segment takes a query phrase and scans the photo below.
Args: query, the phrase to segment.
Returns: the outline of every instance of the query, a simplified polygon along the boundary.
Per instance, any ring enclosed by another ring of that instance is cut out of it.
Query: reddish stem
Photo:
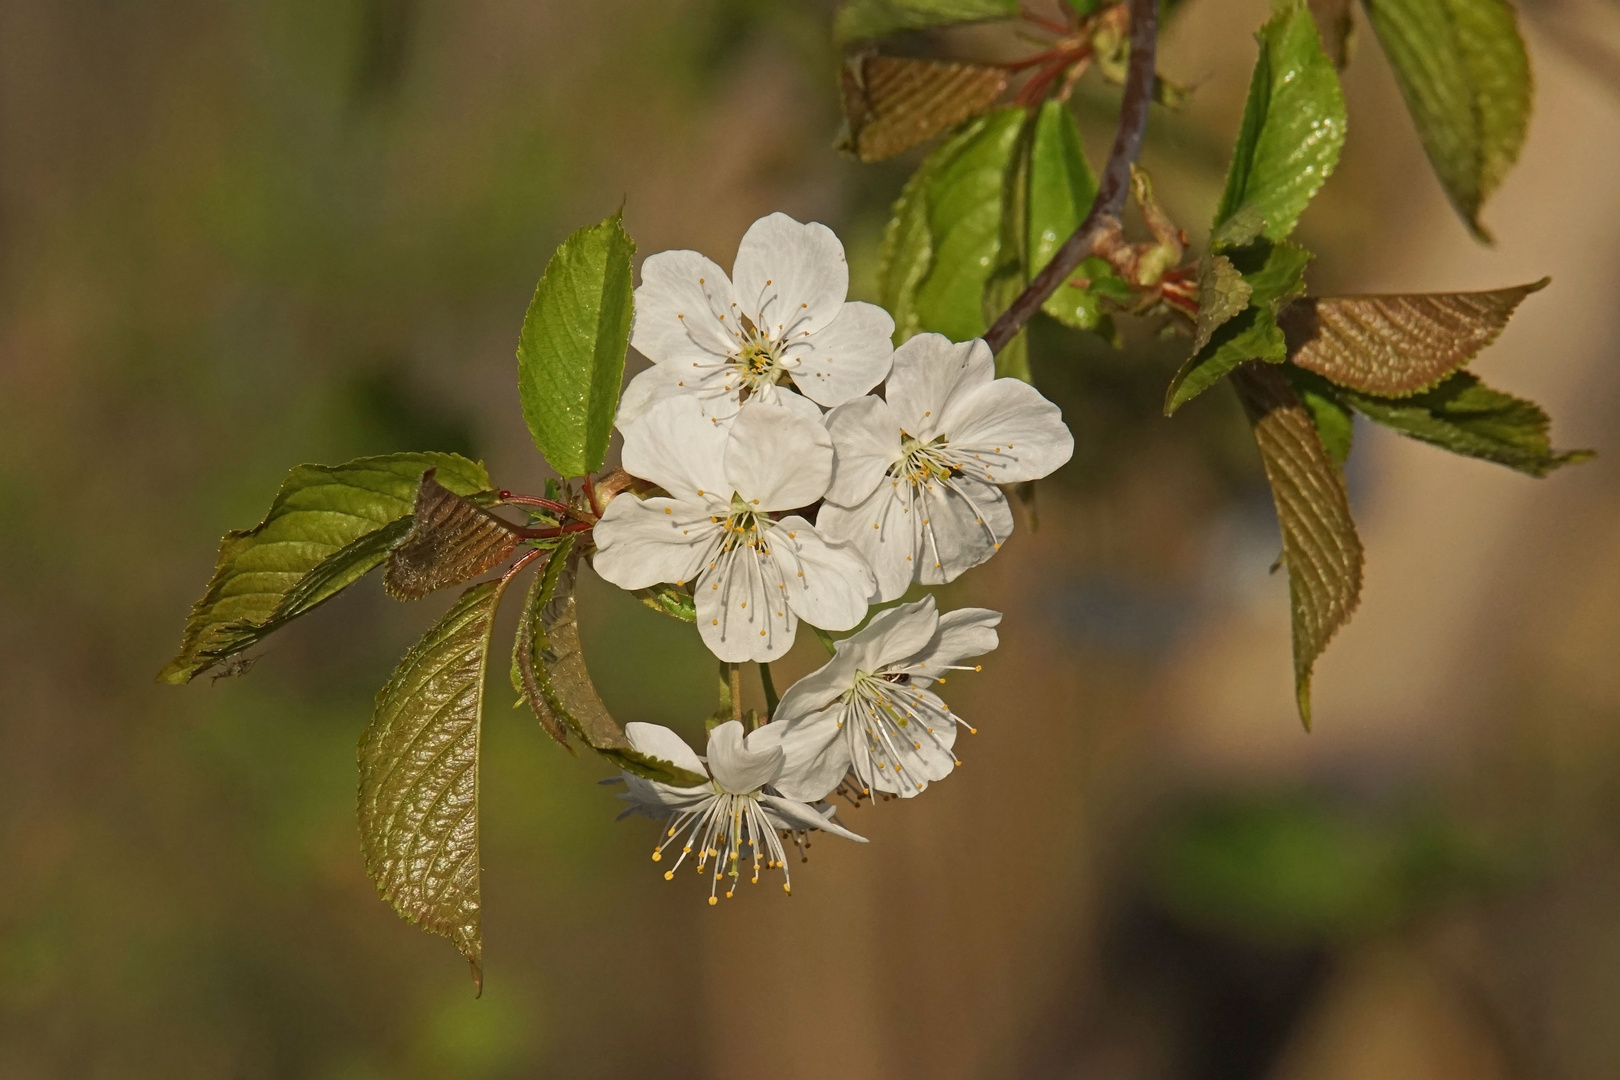
[[[533,549],[517,560],[502,576],[501,581],[502,585],[509,581],[533,560],[549,553],[541,549]]]
[[[583,479],[583,489],[592,511],[599,519],[602,513],[602,509],[596,498],[593,479],[590,475],[586,475]]]
[[[515,494],[504,490],[499,492],[501,502],[509,504],[531,506],[546,509],[559,514],[571,515],[573,511],[567,505],[557,501],[538,497]]]

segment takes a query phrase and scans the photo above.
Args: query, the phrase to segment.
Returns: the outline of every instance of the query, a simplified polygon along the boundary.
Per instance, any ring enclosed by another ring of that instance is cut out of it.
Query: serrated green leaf
[[[1342,92],[1333,64],[1323,50],[1314,19],[1303,4],[1288,4],[1263,27],[1258,36],[1260,48],[1231,165],[1214,224],[1217,229],[1237,212],[1250,208],[1264,221],[1263,236],[1274,241],[1289,236],[1306,205],[1336,166],[1346,133],[1346,115]]]
[[[876,38],[899,32],[967,22],[974,22],[1018,17],[1020,0],[846,0],[835,16],[833,36],[836,44],[841,47],[857,41]]]
[[[544,572],[532,582],[521,619],[512,668],[513,686],[523,694],[546,730],[566,746],[565,728],[616,766],[644,777],[681,786],[693,786],[709,780],[668,762],[636,751],[601,700],[587,669],[579,638],[574,591],[578,561],[572,537],[566,537],[552,554]]]
[[[409,651],[377,698],[374,714],[360,744],[359,824],[367,871],[381,895],[406,920],[448,938],[468,960],[481,990],[481,917],[478,800],[478,757],[487,660],[493,620],[505,582],[484,582],[467,590],[453,608]]]
[[[180,651],[158,676],[161,681],[183,684],[222,660],[246,650],[286,623],[323,603],[382,563],[393,545],[407,534],[414,501],[423,472],[434,469],[440,483],[461,496],[487,492],[492,485],[483,465],[452,454],[416,453],[363,458],[337,466],[301,465],[293,469],[281,486],[266,518],[253,529],[226,534],[221,543],[216,568],[206,591],[188,617]]]
[[[1247,308],[1252,294],[1252,288],[1232,261],[1224,255],[1205,256],[1200,266],[1199,283],[1199,308],[1196,321],[1193,351],[1195,355],[1207,345],[1214,331]]]
[[[1352,451],[1354,430],[1352,411],[1340,396],[1337,387],[1321,377],[1290,364],[1284,364],[1281,369],[1294,391],[1310,415],[1326,450],[1335,463],[1342,468]]]
[[[695,601],[691,594],[684,589],[678,589],[668,583],[637,590],[633,593],[644,605],[658,612],[688,623],[696,623]]]
[[[1028,280],[1039,274],[1083,221],[1097,194],[1097,181],[1084,154],[1082,138],[1074,113],[1061,101],[1045,101],[1037,117],[1030,162],[1028,202]],[[1074,283],[1091,280],[1084,267],[1045,301],[1042,311],[1068,326],[1089,330],[1097,328],[1101,315],[1097,294],[1087,287],[1079,287]]]
[[[408,534],[391,550],[384,572],[384,589],[396,599],[418,599],[436,590],[468,581],[511,558],[522,538],[520,529],[468,499],[462,498],[436,482],[434,470],[428,470],[422,477]]]
[[[1302,721],[1308,730],[1311,724],[1310,687],[1314,663],[1338,629],[1348,620],[1358,604],[1362,585],[1363,551],[1352,520],[1342,472],[1327,454],[1311,417],[1278,368],[1250,362],[1233,373],[1233,384],[1249,417],[1276,505],[1290,585],[1296,699]]]
[[[929,155],[897,200],[881,251],[880,290],[882,302],[895,318],[897,344],[922,331],[935,331],[959,341],[982,336],[987,327],[983,311],[985,287],[1000,260],[1005,178],[1026,119],[1025,109],[1013,107],[993,111],[972,121]]]
[[[526,313],[517,353],[520,396],[524,417],[534,441],[554,470],[564,477],[580,476],[602,468],[618,402],[633,313],[632,261],[636,246],[623,228],[621,211],[595,226],[578,230],[554,252]]]
[[[1479,221],[1479,211],[1517,159],[1527,132],[1533,88],[1527,53],[1518,31],[1514,8],[1504,0],[1364,0],[1370,20],[1390,62],[1433,169],[1453,204],[1476,237],[1489,243],[1490,237]]]
[[[911,148],[991,108],[1008,85],[1009,75],[1005,68],[979,64],[883,56],[870,54],[849,58],[842,72],[842,97],[846,125],[837,145],[866,162],[880,161]]]
[[[1182,365],[1167,390],[1165,413],[1169,415],[1232,372],[1240,364],[1253,359],[1278,364],[1286,357],[1286,340],[1277,323],[1277,314],[1284,305],[1304,292],[1304,270],[1311,257],[1310,251],[1288,241],[1273,244],[1262,242],[1247,247],[1228,249],[1226,256],[1250,290],[1248,306],[1212,329],[1206,342]]]
[[[1435,385],[1468,362],[1497,338],[1523,298],[1549,284],[1549,278],[1509,289],[1467,293],[1304,298],[1289,305],[1278,318],[1289,341],[1289,361],[1341,385],[1366,393],[1390,397],[1405,396]]]
[[[1354,409],[1377,422],[1409,436],[1457,453],[1501,464],[1533,476],[1541,477],[1562,466],[1589,460],[1594,456],[1592,451],[1553,451],[1550,440],[1550,417],[1537,405],[1490,388],[1468,371],[1458,371],[1429,391],[1403,398],[1383,398],[1346,389],[1339,390],[1339,396]]]

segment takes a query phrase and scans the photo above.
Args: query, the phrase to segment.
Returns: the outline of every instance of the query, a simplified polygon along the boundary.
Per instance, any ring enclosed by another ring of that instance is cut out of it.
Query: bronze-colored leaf
[[[847,127],[838,145],[868,163],[894,156],[991,108],[1008,86],[1008,73],[1002,68],[978,64],[890,57],[869,54],[849,59],[842,72],[842,99]]]
[[[1355,43],[1353,12],[1353,0],[1309,0],[1309,8],[1316,22],[1321,39],[1323,50],[1337,69],[1343,70],[1349,62]]]
[[[470,962],[475,980],[481,988],[481,910],[478,837],[478,749],[490,632],[505,581],[490,581],[469,588],[450,611],[409,651],[377,698],[374,714],[360,744],[359,824],[367,870],[381,894],[403,918],[451,940]]]
[[[1311,417],[1277,367],[1250,361],[1233,372],[1232,380],[1252,424],[1277,511],[1290,583],[1296,694],[1300,716],[1308,731],[1311,723],[1310,689],[1313,665],[1337,630],[1348,620],[1358,604],[1362,585],[1363,551],[1352,520],[1343,474],[1327,454]]]
[[[437,483],[434,469],[424,472],[415,500],[414,522],[409,532],[390,555],[384,571],[384,586],[389,595],[402,600],[421,598],[434,591],[472,579],[512,557],[523,535],[517,527]]]
[[[1198,301],[1199,305],[1193,350],[1194,356],[1205,347],[1216,329],[1243,311],[1248,305],[1253,289],[1231,260],[1224,255],[1205,256],[1200,265]]]
[[[1307,298],[1294,302],[1279,316],[1292,362],[1345,387],[1386,397],[1408,396],[1433,386],[1464,365],[1497,338],[1522,300],[1549,283],[1547,279],[1511,288],[1483,292]]]

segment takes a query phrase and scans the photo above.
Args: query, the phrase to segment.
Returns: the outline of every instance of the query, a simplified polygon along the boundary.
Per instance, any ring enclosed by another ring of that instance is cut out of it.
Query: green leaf
[[[880,288],[882,303],[896,319],[896,343],[924,331],[935,331],[962,342],[983,335],[988,326],[983,313],[985,286],[999,264],[1005,179],[1025,122],[1026,110],[1016,106],[993,111],[972,121],[929,155],[897,200],[881,251]]]
[[[578,562],[572,537],[565,538],[552,554],[543,574],[537,575],[526,600],[513,660],[513,684],[525,697],[547,731],[566,745],[565,727],[619,768],[647,778],[681,786],[693,786],[709,780],[668,762],[636,751],[605,707],[589,675],[580,645],[574,591]]]
[[[645,589],[635,590],[633,594],[645,605],[658,612],[688,623],[696,623],[695,600],[687,590],[677,588],[668,584],[660,584]]]
[[[1311,257],[1310,251],[1290,242],[1271,244],[1263,241],[1246,248],[1228,250],[1225,256],[1249,288],[1248,306],[1234,316],[1224,319],[1212,328],[1205,342],[1183,365],[1169,385],[1164,412],[1169,415],[1232,372],[1239,364],[1253,359],[1279,364],[1286,356],[1286,340],[1276,321],[1279,309],[1304,291],[1304,270]],[[1228,283],[1227,292],[1235,291],[1235,286]]]
[[[1588,461],[1595,455],[1590,451],[1553,451],[1549,437],[1550,419],[1538,405],[1489,388],[1470,372],[1460,370],[1429,391],[1403,398],[1385,398],[1341,388],[1338,395],[1354,409],[1377,422],[1409,436],[1457,453],[1501,464],[1533,476],[1541,477],[1564,465]]]
[[[1526,136],[1533,88],[1527,53],[1518,31],[1514,9],[1506,0],[1363,0],[1375,32],[1384,49],[1433,168],[1452,203],[1477,238],[1488,243],[1491,237],[1479,222],[1479,211],[1516,161]]]
[[[412,453],[358,459],[339,466],[301,465],[294,468],[282,484],[266,518],[253,529],[228,533],[221,542],[216,568],[207,589],[189,615],[180,651],[158,676],[161,682],[184,683],[229,657],[246,650],[294,618],[315,608],[381,564],[410,527],[409,517],[423,472],[434,469],[439,483],[460,496],[487,492],[492,485],[483,465],[452,454]]]
[[[1096,197],[1097,182],[1085,156],[1078,124],[1072,111],[1061,101],[1044,102],[1036,120],[1029,175],[1028,201],[1027,278],[1032,280],[1050,261],[1084,219]],[[1087,330],[1096,329],[1102,317],[1097,294],[1076,282],[1090,282],[1092,275],[1084,267],[1042,304],[1044,313],[1066,325]],[[1112,276],[1111,267],[1105,273]]]
[[[1345,403],[1334,385],[1321,377],[1286,363],[1281,369],[1296,394],[1310,415],[1325,448],[1334,462],[1342,468],[1349,456],[1353,445],[1354,428],[1352,411]]]
[[[1233,383],[1249,417],[1276,505],[1290,585],[1296,699],[1302,721],[1308,731],[1311,723],[1310,687],[1314,663],[1335,633],[1348,620],[1358,604],[1362,585],[1363,551],[1352,520],[1342,472],[1325,450],[1312,418],[1278,368],[1250,362],[1233,373]]]
[[[481,920],[478,801],[478,759],[487,659],[493,620],[505,582],[483,582],[467,590],[455,605],[407,654],[377,698],[374,714],[360,744],[359,822],[366,867],[379,892],[404,919],[451,940],[469,962],[481,990]]]
[[[618,402],[633,313],[632,260],[636,246],[624,229],[620,211],[598,225],[577,231],[556,250],[526,312],[517,354],[523,415],[534,441],[554,470],[564,477],[580,476],[602,468]]]
[[[521,530],[468,499],[464,499],[436,482],[433,469],[423,475],[415,503],[410,531],[390,553],[384,573],[384,589],[397,600],[418,599],[436,590],[470,580],[505,561],[514,554],[522,537]]]
[[[1199,284],[1199,308],[1197,316],[1193,349],[1195,355],[1207,345],[1215,330],[1246,309],[1252,295],[1252,288],[1232,261],[1224,255],[1205,256],[1200,265]]]
[[[1337,74],[1323,49],[1313,17],[1303,4],[1287,5],[1264,26],[1258,36],[1260,48],[1225,188],[1214,220],[1217,229],[1237,212],[1249,208],[1264,221],[1263,236],[1274,241],[1289,236],[1306,205],[1335,167],[1347,132],[1345,106]]]
[[[976,64],[870,55],[849,58],[842,72],[842,101],[846,124],[837,146],[866,162],[880,161],[911,148],[991,108],[1008,85],[1009,74],[1005,68]]]
[[[835,42],[840,48],[856,41],[880,37],[899,32],[952,24],[1018,17],[1020,0],[847,0],[836,14],[833,33]]]

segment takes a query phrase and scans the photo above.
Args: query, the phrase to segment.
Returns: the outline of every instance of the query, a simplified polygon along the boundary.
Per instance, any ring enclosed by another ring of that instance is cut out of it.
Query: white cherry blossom
[[[958,726],[966,726],[931,689],[952,670],[979,670],[962,666],[961,661],[996,649],[1001,614],[983,608],[966,608],[939,615],[932,596],[878,613],[864,630],[837,643],[835,655],[825,666],[795,683],[782,697],[771,722],[750,736],[752,746],[779,746],[799,766],[776,783],[786,797],[811,801],[823,799],[852,772],[863,795],[880,792],[911,798],[960,764],[953,751]]]
[[[842,245],[832,231],[819,223],[804,224],[777,212],[753,223],[741,242],[731,277],[696,251],[669,251],[651,255],[642,266],[642,284],[636,291],[632,345],[655,364],[630,382],[621,401],[618,422],[622,429],[658,400],[674,394],[690,394],[702,401],[711,416],[730,416],[744,396],[807,410],[812,402],[831,407],[865,394],[885,378],[891,364],[893,320],[880,306],[847,301],[848,270]],[[790,381],[809,401],[797,396],[782,382]]]
[[[828,630],[850,629],[863,619],[876,582],[861,556],[852,547],[829,544],[807,519],[791,514],[777,518],[773,514],[809,506],[822,497],[832,476],[832,442],[822,424],[780,407],[751,401],[728,423],[706,416],[696,398],[682,395],[659,403],[626,428],[622,460],[625,471],[663,487],[669,496],[640,499],[625,493],[612,500],[595,528],[597,574],[620,587],[634,590],[660,583],[693,584],[698,629],[706,645],[722,660],[768,662],[792,646],[799,618]]]
[[[674,732],[662,726],[633,722],[625,725],[625,734],[636,750],[711,779],[700,786],[681,788],[623,773],[626,791],[619,796],[630,805],[622,816],[637,814],[665,822],[664,832],[651,858],[662,862],[665,850],[679,841],[682,850],[664,877],[670,881],[688,856],[694,856],[699,874],[712,874],[710,904],[716,903],[719,882],[730,876],[725,896],[732,897],[747,863],[752,883],[758,884],[761,866],[782,871],[785,892],[792,893],[788,864],[780,832],[797,833],[820,830],[862,843],[867,841],[833,821],[833,810],[766,791],[790,775],[793,762],[780,746],[756,746],[760,731],[744,736],[742,723],[733,720],[715,726],[709,733],[707,763]]]
[[[920,334],[897,348],[884,399],[869,395],[836,408],[825,417],[836,451],[836,471],[817,519],[818,528],[831,540],[848,542],[861,551],[878,576],[877,602],[900,598],[912,582],[946,583],[991,557],[1014,528],[1008,501],[997,486],[1041,478],[1065,464],[1072,454],[1073,440],[1057,408],[1026,382],[994,376],[994,357],[982,339],[956,345],[938,334]]]

